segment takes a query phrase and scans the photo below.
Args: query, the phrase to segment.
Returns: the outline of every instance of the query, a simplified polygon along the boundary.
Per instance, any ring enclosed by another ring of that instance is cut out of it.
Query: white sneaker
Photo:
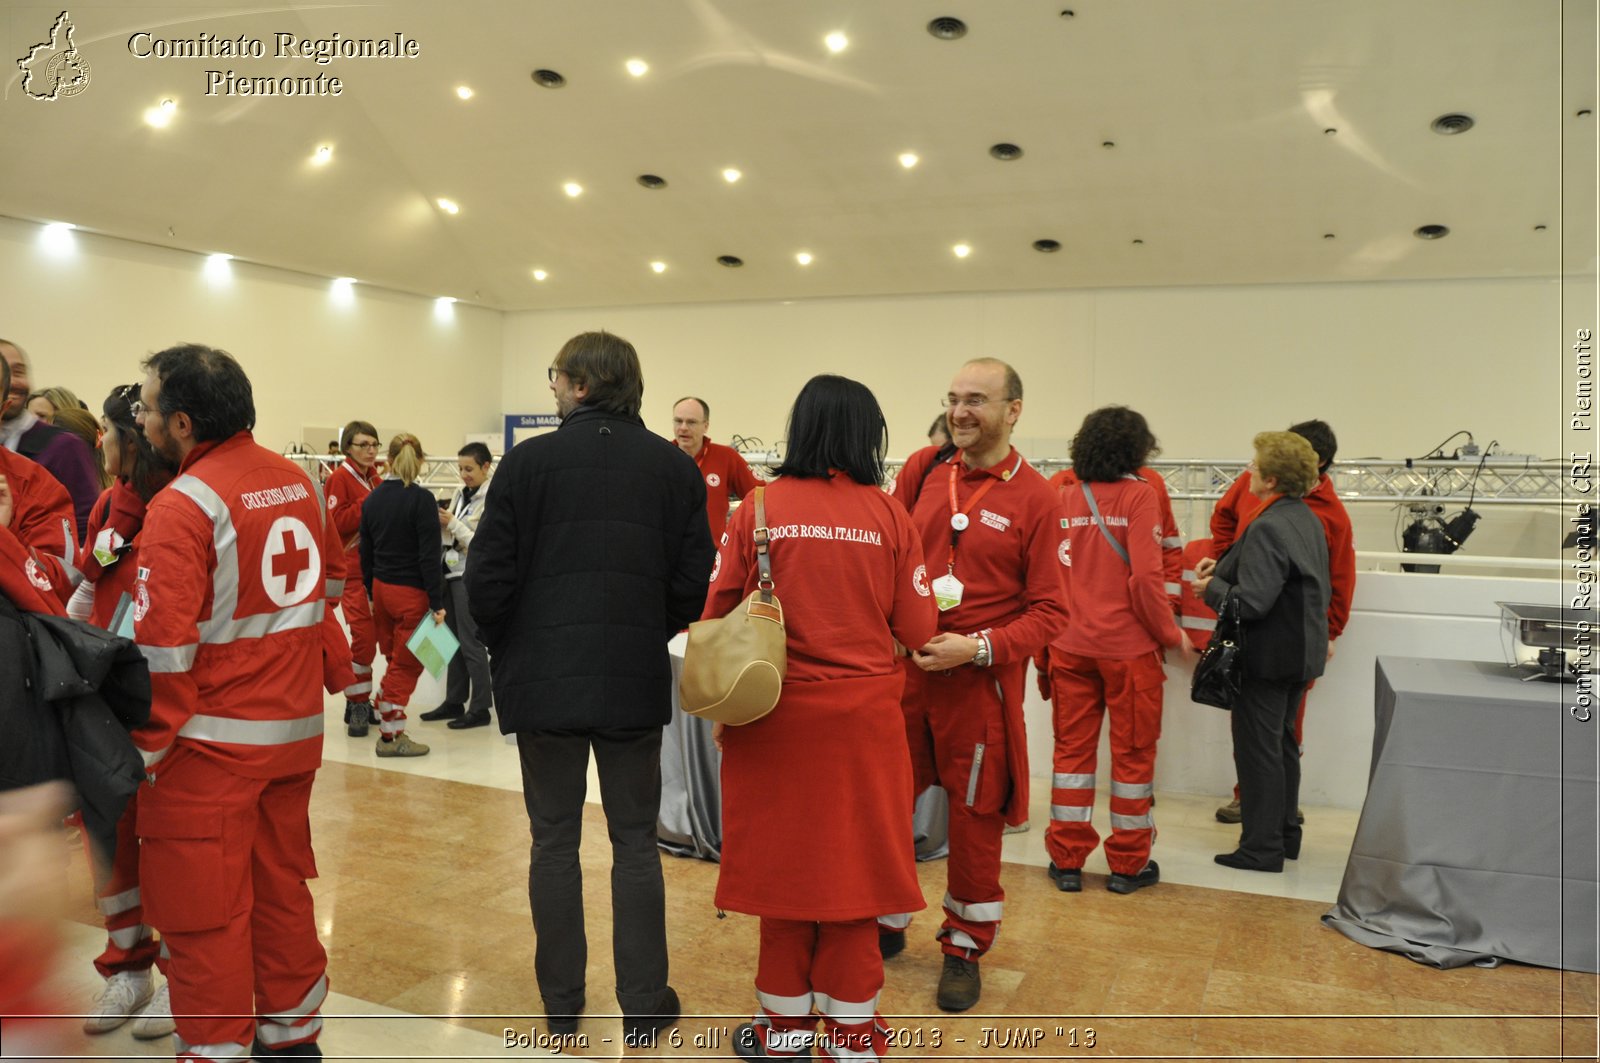
[[[153,988],[151,972],[147,969],[140,971],[120,971],[109,977],[101,993],[97,996],[83,1025],[84,1032],[88,1034],[106,1033],[123,1025],[143,1006],[152,999]]]
[[[165,1037],[175,1032],[175,1023],[171,1012],[169,982],[163,981],[142,1013],[134,1020],[131,1031],[133,1037],[142,1040],[150,1040]]]

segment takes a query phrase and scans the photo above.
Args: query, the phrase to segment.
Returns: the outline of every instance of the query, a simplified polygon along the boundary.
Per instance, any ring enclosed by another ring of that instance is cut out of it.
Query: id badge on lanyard
[[[956,551],[960,536],[970,525],[969,513],[989,490],[999,481],[991,476],[975,491],[964,510],[960,508],[957,495],[957,483],[962,459],[958,458],[951,464],[949,479],[949,491],[951,540],[946,574],[932,581],[930,585],[937,607],[942,613],[960,605],[964,595],[964,585],[954,574]]]

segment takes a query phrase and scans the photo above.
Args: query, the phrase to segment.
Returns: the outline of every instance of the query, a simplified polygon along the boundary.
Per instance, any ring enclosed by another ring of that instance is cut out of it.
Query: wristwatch
[[[984,633],[980,632],[967,636],[976,640],[980,643],[978,651],[970,662],[973,666],[982,668],[990,666],[992,657],[990,642]]]

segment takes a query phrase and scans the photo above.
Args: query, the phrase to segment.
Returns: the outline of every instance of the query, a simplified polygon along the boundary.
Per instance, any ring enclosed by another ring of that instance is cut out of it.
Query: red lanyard
[[[949,496],[951,515],[951,542],[948,561],[948,572],[953,573],[955,563],[956,549],[961,533],[968,527],[970,513],[987,492],[1001,480],[997,477],[989,476],[970,498],[964,510],[959,507],[957,491],[958,476],[962,461],[959,456],[952,460],[949,477]],[[1020,467],[1020,456],[1017,466],[1013,468],[1012,474]]]

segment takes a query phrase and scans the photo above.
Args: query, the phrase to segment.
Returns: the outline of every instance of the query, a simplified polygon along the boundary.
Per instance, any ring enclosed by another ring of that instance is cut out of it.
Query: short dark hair
[[[240,432],[253,429],[256,418],[251,383],[236,359],[225,351],[198,344],[184,344],[161,351],[148,358],[141,367],[155,374],[161,385],[157,403],[163,419],[181,411],[190,417],[197,443],[227,439]]]
[[[604,331],[579,334],[565,343],[558,353],[552,367],[566,374],[574,385],[585,385],[588,390],[584,405],[627,416],[637,416],[642,406],[643,383],[642,370],[636,349],[628,341]]]
[[[948,439],[950,432],[947,413],[941,413],[933,420],[926,434],[930,437],[936,432],[943,432]]]
[[[124,475],[135,494],[148,503],[155,493],[173,478],[175,470],[174,464],[158,452],[139,428],[131,405],[142,396],[142,384],[134,383],[114,388],[101,405],[104,419],[117,429],[119,441],[131,441],[134,452],[131,470],[124,470]]]
[[[341,453],[348,453],[356,434],[365,434],[371,436],[376,443],[380,440],[377,429],[369,422],[357,419],[349,422],[342,428],[336,445]]]
[[[831,470],[840,470],[858,483],[878,486],[884,480],[884,460],[888,444],[888,430],[881,408],[873,393],[862,383],[837,375],[826,374],[813,377],[802,389],[794,403],[788,421],[786,454],[782,464],[774,469],[775,475],[822,479],[831,475]]]
[[[1291,425],[1288,430],[1306,439],[1311,445],[1317,456],[1319,474],[1324,473],[1334,460],[1337,452],[1337,439],[1333,430],[1327,423],[1321,420],[1313,419]]]
[[[702,410],[702,414],[705,421],[709,423],[709,405],[705,400],[696,396],[685,396],[673,403],[673,409],[684,401],[694,401],[699,404]]]
[[[466,444],[458,451],[458,457],[470,457],[479,465],[486,466],[492,463],[492,455],[487,445],[481,442],[474,441]]]
[[[1109,482],[1117,480],[1143,466],[1151,454],[1158,452],[1157,442],[1142,414],[1125,406],[1106,406],[1093,411],[1087,415],[1070,445],[1073,468],[1079,480],[1087,482]]]

